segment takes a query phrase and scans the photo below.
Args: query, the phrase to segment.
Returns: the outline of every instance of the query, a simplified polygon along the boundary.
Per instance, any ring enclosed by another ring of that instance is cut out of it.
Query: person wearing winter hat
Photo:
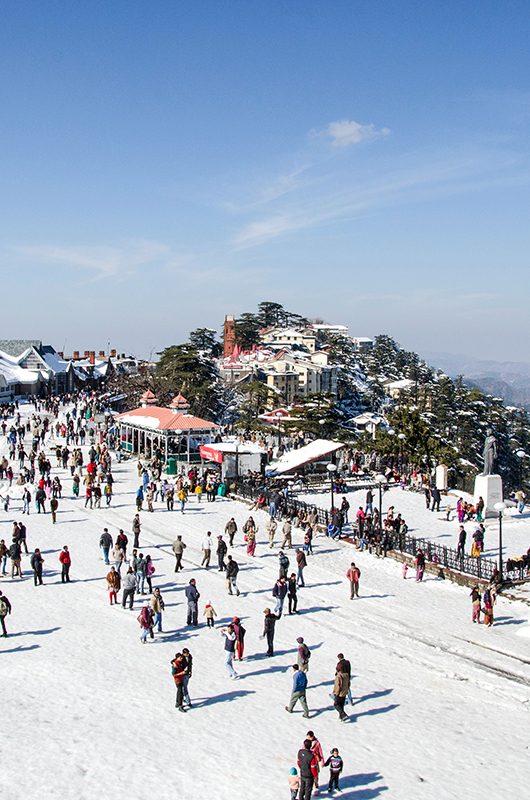
[[[291,800],[295,800],[298,796],[299,789],[300,785],[300,779],[296,768],[292,767],[289,774],[288,781],[291,794]]]
[[[210,601],[208,601],[205,606],[204,610],[203,615],[206,619],[208,629],[214,627],[214,620],[216,613]]]
[[[306,673],[308,672],[309,660],[311,656],[311,652],[305,643],[303,637],[298,637],[296,641],[297,641],[298,645],[298,649],[297,662],[300,670]]]

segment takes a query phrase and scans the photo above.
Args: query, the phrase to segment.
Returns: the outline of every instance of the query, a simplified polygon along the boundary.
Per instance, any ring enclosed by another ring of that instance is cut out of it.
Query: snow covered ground
[[[442,499],[439,512],[427,511],[423,494],[402,489],[396,486],[388,489],[383,495],[383,514],[393,505],[396,514],[400,512],[408,524],[410,533],[420,538],[426,538],[446,546],[456,548],[458,541],[459,525],[456,513],[456,503],[460,495],[467,500],[473,499],[464,493],[456,494],[452,493]],[[518,556],[527,551],[530,546],[530,506],[520,515],[514,506],[505,510],[503,525],[503,549],[505,557]],[[486,533],[485,538],[485,555],[494,558],[498,556],[498,521],[495,517],[485,520]],[[297,494],[295,498],[322,508],[330,508],[330,489],[309,494]],[[365,507],[366,488],[348,492],[345,496],[350,504],[349,518],[353,519],[359,506]],[[464,523],[467,533],[466,549],[470,553],[472,541],[472,535],[478,523],[472,521]],[[335,495],[335,504],[340,505],[343,495]],[[378,491],[374,490],[374,506],[378,505]],[[446,518],[447,504],[451,505],[450,520]]]
[[[530,606],[498,599],[494,628],[471,625],[469,590],[427,577],[422,585],[402,578],[400,564],[354,552],[350,545],[318,537],[306,571],[306,588],[299,591],[299,615],[284,616],[276,625],[276,656],[267,660],[261,634],[264,607],[272,606],[271,590],[277,574],[277,551],[265,547],[265,513],[256,514],[259,528],[256,558],[248,558],[239,532],[232,553],[240,565],[241,598],[228,596],[220,572],[200,569],[200,544],[206,530],[219,534],[232,514],[240,527],[249,514],[244,505],[228,500],[190,504],[185,513],[164,511],[159,503],[154,514],[142,513],[141,550],[152,555],[156,568],[153,584],[161,588],[166,604],[163,633],[145,646],[139,643],[138,602],[134,611],[109,606],[104,577],[107,571],[97,544],[104,525],[114,536],[120,526],[130,535],[136,484],[135,463],[115,464],[115,495],[111,509],[89,510],[71,496],[71,480],[59,469],[65,490],[56,527],[48,514],[26,517],[29,547],[41,546],[45,559],[44,587],[33,587],[27,555],[23,561],[25,580],[1,578],[0,586],[14,606],[7,623],[10,637],[0,640],[0,674],[3,728],[2,799],[53,798],[84,800],[125,796],[128,800],[196,798],[277,800],[290,797],[286,779],[307,730],[314,729],[326,754],[337,745],[345,762],[342,797],[359,800],[381,797],[403,800],[488,796],[514,800],[524,797],[528,771],[530,707]],[[307,696],[312,718],[286,713],[296,646],[300,634],[312,650]],[[224,672],[220,624],[235,615],[240,615],[247,630],[245,662],[235,665],[241,679],[232,682]],[[175,711],[170,659],[185,645],[194,655],[194,673],[189,687],[194,706],[186,715]],[[350,723],[340,724],[330,698],[337,653],[342,652],[352,661],[354,706],[347,706]],[[193,575],[201,593],[200,610],[209,599],[218,613],[217,630],[186,628],[184,588]],[[422,528],[421,498],[396,492],[396,509],[404,509],[411,528]],[[344,575],[353,558],[362,569],[361,597],[351,602]],[[175,576],[170,548],[177,533],[186,541],[185,571]],[[60,584],[58,554],[65,543],[72,551],[72,584]],[[10,540],[12,521],[22,519],[16,502],[7,514],[0,512],[0,536]],[[433,514],[427,518],[444,530],[448,527]]]

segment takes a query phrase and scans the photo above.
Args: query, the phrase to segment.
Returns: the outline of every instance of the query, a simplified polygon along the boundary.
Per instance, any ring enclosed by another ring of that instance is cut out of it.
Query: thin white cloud
[[[43,264],[74,269],[88,273],[88,277],[95,280],[117,276],[121,277],[134,273],[137,269],[151,265],[179,269],[186,263],[187,258],[172,252],[171,248],[160,242],[144,239],[140,239],[113,246],[45,244],[33,245],[19,245],[9,248],[10,253],[17,255],[28,265]]]
[[[379,177],[349,184],[335,173],[332,183],[322,187],[318,193],[313,191],[284,204],[276,213],[247,223],[232,237],[232,244],[235,250],[242,250],[261,245],[280,236],[296,231],[307,230],[324,225],[361,217],[398,202],[425,202],[436,196],[474,191],[500,183],[504,184],[512,178],[499,173],[499,168],[505,161],[491,158],[487,169],[481,157],[449,156],[436,159],[431,155],[430,160],[426,159],[416,163],[416,159],[398,169]],[[529,182],[526,174],[523,181]]]
[[[344,119],[330,122],[324,130],[314,130],[310,132],[310,136],[325,139],[335,148],[345,148],[369,140],[384,137],[390,134],[390,129],[386,128],[379,129],[373,124],[363,124],[353,120]]]

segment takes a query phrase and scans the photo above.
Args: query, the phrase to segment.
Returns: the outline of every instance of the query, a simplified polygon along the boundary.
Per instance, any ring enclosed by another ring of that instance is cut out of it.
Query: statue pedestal
[[[476,504],[479,498],[482,497],[485,505],[485,516],[498,516],[494,508],[495,504],[503,501],[503,495],[502,480],[499,475],[478,475],[475,480],[474,493],[474,503]]]
[[[448,470],[446,465],[441,464],[436,467],[435,474],[435,487],[441,491],[446,491],[448,487]]]

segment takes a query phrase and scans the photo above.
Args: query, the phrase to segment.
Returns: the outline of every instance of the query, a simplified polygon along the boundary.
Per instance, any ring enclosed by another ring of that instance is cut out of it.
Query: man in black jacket
[[[12,609],[11,604],[7,597],[0,591],[0,622],[2,629],[4,638],[8,636],[5,624],[5,617],[10,614]]]
[[[196,582],[193,578],[189,580],[189,584],[186,588],[185,593],[187,600],[187,625],[198,626],[198,601],[200,594],[196,587]]]
[[[240,593],[236,583],[237,575],[239,571],[239,567],[236,561],[235,561],[230,554],[227,559],[226,574],[226,581],[228,589],[228,594],[233,595],[233,589],[238,597]]]
[[[34,586],[43,585],[42,572],[43,574],[43,558],[39,548],[36,548],[34,552],[31,557],[30,562],[32,568],[34,572]]]
[[[310,800],[316,775],[318,775],[318,761],[311,749],[311,741],[307,738],[304,742],[304,747],[298,751],[298,755],[297,759],[300,772],[300,787],[299,800]]]
[[[227,551],[227,546],[222,537],[222,535],[219,535],[218,538],[217,552],[219,571],[225,571],[226,567],[224,559],[226,555]]]
[[[279,617],[272,613],[270,609],[266,608],[264,611],[265,616],[264,619],[264,627],[263,636],[266,637],[268,647],[267,652],[267,656],[271,656],[274,655],[274,638],[275,624]]]

